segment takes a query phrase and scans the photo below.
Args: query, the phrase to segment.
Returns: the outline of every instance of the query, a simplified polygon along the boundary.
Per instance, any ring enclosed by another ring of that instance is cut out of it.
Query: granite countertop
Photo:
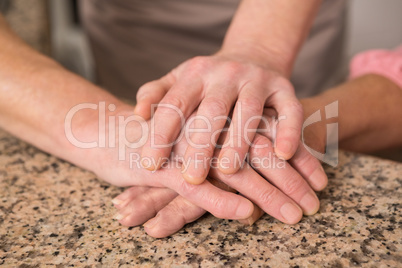
[[[116,212],[110,200],[122,191],[99,180],[91,173],[44,153],[0,130],[0,266],[11,267],[65,267],[80,266],[128,267],[141,265],[148,267],[172,266],[205,267],[233,266],[240,267],[349,267],[353,266],[378,267],[400,267],[402,260],[402,211],[402,164],[363,155],[341,152],[339,168],[325,168],[329,178],[329,187],[319,194],[322,206],[318,214],[305,218],[298,224],[292,226],[283,224],[266,215],[253,226],[244,226],[234,221],[222,220],[207,215],[166,239],[155,239],[146,235],[142,227],[126,228],[111,218]]]

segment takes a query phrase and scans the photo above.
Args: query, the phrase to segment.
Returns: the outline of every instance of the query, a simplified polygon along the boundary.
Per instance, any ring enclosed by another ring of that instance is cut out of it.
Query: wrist
[[[286,57],[287,53],[283,52],[279,49],[270,48],[266,48],[262,46],[253,44],[248,42],[239,41],[234,44],[228,44],[224,43],[222,47],[215,55],[230,59],[234,59],[238,61],[246,62],[255,64],[262,67],[262,68],[271,70],[278,73],[282,76],[289,79],[291,74],[292,64],[290,60]]]
[[[77,165],[96,173],[103,169],[109,160],[111,161],[119,158],[120,142],[120,134],[131,136],[126,139],[131,141],[130,137],[135,134],[125,130],[131,129],[130,123],[120,128],[122,117],[125,121],[128,116],[133,115],[133,107],[125,104],[119,101],[118,102],[107,100],[98,102],[88,103],[95,109],[84,109],[77,112],[71,119],[71,115],[67,115],[63,129],[63,133],[59,138],[60,147],[63,154],[63,158]]]
[[[384,118],[393,119],[395,113],[392,107],[399,107],[398,101],[401,91],[396,85],[386,78],[376,75],[366,75],[346,82],[317,96],[301,100],[305,113],[305,119],[318,110],[320,110],[322,120],[305,128],[309,136],[313,130],[321,137],[326,137],[326,124],[337,122],[339,127],[338,132],[338,142],[342,148],[350,149],[354,149],[359,147],[358,151],[362,151],[363,147],[358,144],[364,144],[365,150],[374,147],[362,141],[370,134],[373,138],[377,133],[390,132],[396,127],[389,125],[389,120],[384,120]],[[336,100],[338,103],[338,116],[327,120],[325,108]],[[377,138],[377,144],[379,143]]]
[[[53,111],[47,120],[43,120],[36,126],[47,138],[54,146],[47,146],[45,150],[79,166],[92,170],[98,156],[100,148],[104,149],[108,146],[109,139],[109,135],[118,135],[118,128],[115,127],[115,133],[109,130],[110,122],[112,118],[115,120],[115,126],[118,122],[118,116],[122,115],[126,117],[133,114],[133,106],[126,104],[104,90],[80,77],[62,69],[60,70],[50,70],[46,72],[46,76],[42,73],[42,78],[47,76],[46,85],[56,85],[58,88],[51,91],[48,95],[56,94],[51,98],[54,102],[43,108],[38,115],[48,113],[49,109]],[[58,92],[65,92],[59,95]]]

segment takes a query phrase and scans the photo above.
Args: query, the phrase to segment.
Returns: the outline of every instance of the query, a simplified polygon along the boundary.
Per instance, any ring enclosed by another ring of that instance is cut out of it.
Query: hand
[[[150,220],[145,226],[146,230],[151,236],[162,237],[172,234],[182,228],[185,224],[193,221],[204,214],[205,210],[192,204],[182,197],[177,195],[172,191],[168,189],[148,187],[144,188],[132,187],[114,199],[115,206],[119,211],[117,218],[123,225],[132,226],[141,224],[150,219]],[[264,169],[258,171],[274,185],[284,193],[288,195],[302,207],[305,214],[314,214],[318,208],[313,202],[306,206],[300,205],[302,202],[300,198],[303,194],[299,194],[305,191],[305,187],[301,187],[297,190],[288,188],[292,185],[295,189],[298,183],[303,185],[303,177],[315,191],[323,190],[327,182],[326,176],[317,160],[300,144],[295,156],[290,160],[290,164],[283,169],[278,170]],[[264,208],[264,210],[273,216],[281,220],[272,210],[267,210],[267,205],[277,207],[275,204],[266,204],[264,201],[258,200],[259,195],[258,186],[254,181],[250,181],[250,176],[242,170],[240,173],[243,182],[248,180],[249,184],[257,186],[254,196],[252,195],[250,200]],[[272,155],[272,149],[259,150],[251,148],[251,152],[250,159],[260,158],[268,155]],[[242,222],[250,224],[257,220],[262,214],[262,210],[256,206],[253,214]],[[257,135],[257,145],[265,144],[268,142],[265,137]],[[233,184],[233,179],[229,179],[226,174],[222,179],[224,183]],[[222,184],[219,184],[220,188],[226,187],[226,190],[234,190]],[[220,172],[212,168],[211,173]],[[288,178],[285,183],[281,183],[284,178]],[[302,175],[294,174],[297,171]],[[271,197],[271,202],[276,197]],[[247,184],[241,186],[247,188]]]
[[[142,224],[147,221],[144,225],[146,232],[150,235],[158,238],[170,235],[178,231],[186,224],[194,221],[203,215],[206,211],[200,207],[188,201],[183,197],[171,190],[166,188],[140,187],[130,187],[112,201],[119,212],[116,217],[121,224],[128,226],[134,226]],[[265,171],[263,175],[270,175],[269,180],[275,187],[271,187],[272,196],[265,196],[261,201],[257,198],[262,197],[258,188],[262,183],[255,185],[258,187],[249,187],[254,189],[255,195],[249,198],[256,204],[252,215],[248,218],[240,221],[250,225],[263,215],[264,211],[258,206],[261,206],[266,212],[280,220],[290,224],[297,223],[300,219],[300,213],[291,212],[294,218],[293,221],[284,221],[277,209],[282,205],[277,204],[273,201],[278,198],[276,194],[280,193],[279,198],[283,199],[282,193],[286,194],[302,207],[305,214],[308,215],[314,214],[318,209],[318,203],[315,201],[308,201],[312,203],[302,205],[301,194],[291,192],[304,192],[306,187],[299,176],[293,177],[295,172],[301,172],[301,174],[314,190],[319,191],[323,189],[326,185],[327,181],[320,166],[317,170],[317,161],[301,144],[298,150],[285,169],[278,172],[269,172]],[[239,172],[241,177],[233,179],[228,179],[225,175],[223,178],[226,183],[239,183],[238,179],[245,182],[242,186],[246,187],[246,184],[255,184],[255,180],[247,182],[246,178],[250,178],[248,169],[246,172]],[[294,183],[293,188],[299,183],[303,186],[296,190],[285,187],[291,187],[290,183]],[[228,191],[234,190],[221,184],[219,187],[224,188]],[[280,180],[288,177],[288,181],[282,184]],[[315,200],[315,196],[311,200]]]
[[[295,96],[291,83],[278,71],[274,67],[261,65],[237,56],[220,52],[216,55],[205,57],[197,57],[185,62],[165,76],[158,80],[148,83],[141,87],[137,95],[137,105],[135,113],[145,118],[150,118],[151,104],[160,103],[152,119],[155,127],[153,134],[155,145],[170,144],[176,140],[185,120],[198,108],[197,116],[204,118],[195,124],[195,129],[208,129],[193,136],[192,140],[197,146],[189,146],[184,155],[184,161],[189,161],[190,165],[183,175],[187,182],[194,184],[199,184],[203,182],[208,173],[209,162],[212,156],[221,131],[226,122],[226,118],[234,107],[232,120],[226,142],[227,146],[223,148],[219,156],[220,161],[224,158],[230,162],[221,171],[226,174],[233,174],[241,167],[237,159],[243,160],[255,135],[254,131],[243,131],[247,129],[255,129],[259,124],[259,119],[263,112],[264,107],[270,107],[276,110],[281,119],[278,126],[276,141],[275,153],[284,159],[289,159],[296,151],[300,135],[303,114],[301,105]],[[156,165],[148,166],[150,170],[158,170],[164,162],[160,160],[168,157],[171,147],[155,148],[149,140],[141,152],[142,157],[148,159],[155,159]],[[201,154],[205,164],[195,164]]]

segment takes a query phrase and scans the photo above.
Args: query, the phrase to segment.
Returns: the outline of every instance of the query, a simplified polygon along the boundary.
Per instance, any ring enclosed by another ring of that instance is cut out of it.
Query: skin
[[[213,120],[219,116],[227,116],[233,111],[232,121],[229,127],[228,140],[234,136],[233,143],[221,150],[219,157],[220,161],[229,160],[229,165],[219,168],[226,174],[233,174],[240,169],[235,160],[237,155],[241,160],[249,150],[249,141],[253,140],[255,132],[244,133],[243,129],[246,121],[255,116],[261,116],[265,107],[273,108],[279,116],[285,118],[278,125],[275,153],[283,159],[290,159],[297,150],[303,115],[302,107],[297,99],[289,78],[295,58],[310,28],[312,21],[321,1],[315,0],[300,1],[264,0],[243,0],[240,5],[228,30],[221,48],[218,52],[210,56],[196,57],[185,62],[158,80],[150,82],[141,87],[138,93],[135,113],[147,119],[151,117],[152,104],[160,103],[153,116],[156,127],[154,133],[155,143],[148,142],[142,150],[142,157],[155,159],[157,164],[146,166],[150,170],[158,170],[164,161],[158,161],[167,157],[171,151],[170,147],[161,148],[154,145],[170,144],[177,138],[183,122],[197,109],[197,115],[205,117],[211,122],[212,132],[195,134],[194,141],[198,146],[189,146],[183,158],[192,165],[182,173],[185,180],[193,184],[200,184],[206,179],[210,159],[214,153],[215,144],[219,136],[210,134],[224,127],[224,122]],[[202,154],[205,165],[196,165],[196,155]],[[254,120],[249,128],[258,127],[258,120]]]
[[[304,117],[306,118],[316,111],[321,109],[334,101],[339,101],[339,116],[336,120],[339,124],[339,142],[342,149],[358,152],[370,152],[393,147],[402,146],[402,105],[402,89],[386,78],[375,74],[369,74],[344,83],[315,97],[301,100],[304,110]],[[144,225],[145,230],[149,235],[159,238],[168,236],[180,230],[185,224],[193,221],[202,216],[205,212],[202,208],[198,207],[180,196],[175,197],[168,189],[145,188],[131,187],[113,200],[120,216],[119,223],[128,226],[135,226],[147,221]],[[326,124],[330,122],[317,122],[304,130],[305,142],[312,148],[320,152],[324,152],[326,135]],[[311,155],[299,149],[289,163],[294,167],[305,167],[309,165],[308,159]],[[251,224],[264,214],[257,206],[250,218],[240,221],[246,224]]]
[[[282,173],[272,175],[269,182],[261,175],[247,165],[237,173],[228,175],[217,171],[210,175],[212,182],[208,180],[198,185],[191,184],[182,179],[181,165],[172,160],[172,165],[152,173],[135,165],[131,168],[128,161],[118,161],[119,146],[124,146],[126,159],[130,159],[130,154],[140,154],[143,147],[127,148],[119,136],[125,133],[127,140],[134,142],[147,137],[148,132],[142,135],[143,126],[149,126],[149,122],[136,117],[143,125],[133,121],[127,124],[124,129],[116,129],[116,133],[110,132],[113,125],[106,125],[104,130],[99,129],[99,108],[102,102],[105,106],[105,119],[115,118],[117,124],[120,120],[133,119],[133,106],[125,104],[107,92],[78,76],[67,71],[54,61],[38,53],[21,41],[9,28],[2,18],[0,17],[0,97],[0,127],[5,130],[40,149],[93,172],[100,178],[114,185],[168,188],[194,204],[220,218],[237,219],[247,219],[255,212],[253,202],[259,205],[263,210],[286,223],[295,223],[302,217],[302,213],[311,214],[317,211],[319,202],[309,181],[313,181],[319,185],[325,185],[327,179],[317,160],[310,158],[312,170],[302,167],[296,171],[287,164],[284,172],[291,172],[282,185],[275,182],[281,179]],[[85,149],[73,145],[66,135],[65,129],[66,119],[71,109],[82,103],[92,103],[96,107],[83,109],[76,113],[71,121],[71,130],[75,139],[86,143],[97,142],[97,146]],[[243,196],[229,192],[214,185],[222,185],[219,181],[223,181],[237,191],[241,192]],[[184,155],[188,146],[184,143],[179,143],[173,149],[176,154]],[[264,142],[272,150],[272,145],[267,137],[258,139]],[[98,133],[105,133],[105,142],[104,147]],[[309,177],[315,170],[319,171],[319,177]],[[270,170],[258,170],[262,175],[265,171],[268,177]],[[252,182],[245,187],[245,177]],[[306,195],[310,198],[306,202],[302,202]],[[114,109],[107,109],[113,105]]]

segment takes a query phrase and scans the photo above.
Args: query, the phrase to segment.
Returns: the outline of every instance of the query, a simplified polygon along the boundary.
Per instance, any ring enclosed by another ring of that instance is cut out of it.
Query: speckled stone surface
[[[320,212],[314,216],[304,218],[299,224],[292,226],[282,224],[266,215],[253,226],[247,227],[234,221],[220,220],[208,214],[196,222],[188,225],[178,233],[166,239],[155,239],[146,235],[141,227],[129,228],[120,226],[112,217],[115,212],[110,200],[123,190],[100,181],[92,174],[46,154],[0,130],[0,266],[9,267],[130,267],[134,266],[157,267],[182,266],[187,267],[218,267],[222,266],[257,267],[401,267],[402,259],[402,211],[402,164],[371,157],[349,153],[342,153],[339,168],[325,168],[329,178],[329,187],[319,195],[322,203]]]

